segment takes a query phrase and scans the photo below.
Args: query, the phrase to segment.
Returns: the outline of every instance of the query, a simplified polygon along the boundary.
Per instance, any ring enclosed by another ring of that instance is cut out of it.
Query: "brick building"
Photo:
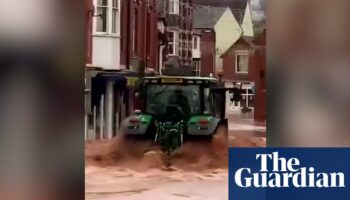
[[[198,74],[202,76],[209,76],[211,75],[216,76],[216,56],[217,42],[216,44],[217,31],[216,26],[219,21],[221,17],[227,10],[226,8],[213,7],[203,6],[195,6],[193,16],[193,26],[195,34],[193,38],[193,58],[195,65],[198,69],[199,73]]]
[[[169,0],[168,4],[166,20],[167,24],[166,31],[167,29],[167,52],[165,66],[165,70],[171,73],[170,71],[177,71],[171,69],[182,67],[183,71],[187,71],[192,74],[194,71],[192,60],[192,37],[193,33],[192,30],[193,24],[192,26],[193,11],[192,0]]]
[[[194,4],[196,4],[194,14],[194,29],[210,29],[215,31],[215,51],[216,55],[215,60],[215,68],[217,72],[222,71],[226,73],[223,68],[223,64],[222,55],[236,42],[243,36],[248,37],[254,37],[253,28],[253,24],[251,10],[250,1],[246,0],[227,0],[223,1],[211,0],[193,0]]]
[[[243,36],[235,42],[221,57],[223,61],[223,71],[225,72],[223,76],[224,80],[234,82],[246,82],[250,80],[249,73],[252,69],[249,68],[249,58],[250,50],[253,46],[252,42],[253,38],[249,37],[245,37]]]
[[[162,13],[165,8],[164,4],[167,1],[145,0],[123,0],[122,12],[121,35],[122,40],[121,43],[121,65],[126,69],[142,73],[146,70],[153,71],[159,71],[160,60],[159,51],[160,47],[164,42],[164,36],[161,36],[166,33],[160,29],[163,20]]]

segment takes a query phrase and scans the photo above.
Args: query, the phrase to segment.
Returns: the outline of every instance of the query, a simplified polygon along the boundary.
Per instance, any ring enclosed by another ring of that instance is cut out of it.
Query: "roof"
[[[227,8],[218,7],[200,6],[196,6],[194,7],[193,16],[193,27],[198,29],[203,28],[210,28],[210,29],[214,28],[215,25]]]
[[[248,2],[248,0],[193,0],[193,4],[218,7],[224,8],[229,7],[234,15],[236,19],[240,25],[242,24],[245,12],[246,7]]]
[[[243,36],[241,37],[229,48],[228,49],[228,50],[221,55],[221,59],[222,58],[227,54],[227,52],[231,51],[234,46],[239,43],[243,44],[241,43],[248,45],[246,46],[250,47],[255,45],[253,41],[254,41],[254,37]]]

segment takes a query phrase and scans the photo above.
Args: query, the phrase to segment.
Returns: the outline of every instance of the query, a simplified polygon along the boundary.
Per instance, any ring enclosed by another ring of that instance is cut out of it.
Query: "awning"
[[[119,73],[112,73],[102,72],[97,75],[97,77],[108,81],[124,82],[126,83],[127,79],[125,76]]]

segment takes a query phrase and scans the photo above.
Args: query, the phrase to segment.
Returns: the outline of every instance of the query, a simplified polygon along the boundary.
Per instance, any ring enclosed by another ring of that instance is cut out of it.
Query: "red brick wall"
[[[130,33],[131,23],[130,16],[131,18],[131,12],[130,14],[131,9],[130,6],[133,1],[125,0],[121,0],[121,6],[122,4],[121,11],[121,40],[120,45],[121,43],[120,52],[120,59],[121,65],[123,65],[127,67],[127,69],[129,64],[128,57],[129,57],[131,52],[130,47],[131,49],[130,42],[130,37],[132,37]]]
[[[266,121],[266,33],[264,32],[262,36],[258,38],[253,41],[254,47],[248,45],[241,40],[234,45],[222,56],[223,60],[223,71],[224,79],[233,81],[244,80],[250,81],[255,83],[255,106],[254,118],[259,121]],[[243,75],[235,73],[235,50],[249,50],[250,54],[249,59],[248,74]]]
[[[258,47],[254,52],[250,59],[250,69],[252,69],[250,73],[250,80],[256,84],[255,87],[256,94],[255,97],[255,103],[254,108],[255,106],[254,118],[259,121],[265,121],[266,119],[266,51],[264,47]]]
[[[255,106],[254,118],[259,121],[265,121],[266,119],[266,32],[264,32],[262,36],[255,40],[254,43],[258,46],[256,46],[253,54],[250,59],[250,64],[251,62],[250,69],[253,69],[250,73],[250,80],[256,83],[256,92],[255,103],[254,108]]]
[[[158,57],[159,51],[158,47],[159,43],[158,38],[158,15],[156,9],[156,0],[151,0],[149,1],[150,5],[150,8],[148,13],[147,24],[148,22],[147,28],[148,36],[147,53],[147,67],[157,70],[158,68]]]
[[[208,76],[212,73],[214,77],[215,75],[215,31],[213,30],[211,31],[202,31],[200,40],[200,44],[201,58],[200,57],[201,63],[201,76]]]
[[[136,57],[140,59],[149,67],[157,71],[158,65],[158,29],[157,25],[158,19],[158,13],[157,15],[155,0],[149,0],[149,7],[146,0],[132,1],[130,0],[123,0],[122,4],[121,39],[121,64],[129,68],[129,59],[132,57]],[[133,49],[133,36],[134,32],[133,27],[134,16],[135,11],[137,12],[136,27],[136,39],[135,52]]]
[[[231,47],[222,57],[223,61],[223,72],[224,77],[223,77],[225,80],[236,81],[238,80],[245,81],[249,80],[249,68],[251,67],[248,67],[248,74],[236,73],[235,68],[235,55],[236,57],[235,51],[244,50],[250,51],[249,50],[249,46],[246,44],[241,43],[237,43]]]

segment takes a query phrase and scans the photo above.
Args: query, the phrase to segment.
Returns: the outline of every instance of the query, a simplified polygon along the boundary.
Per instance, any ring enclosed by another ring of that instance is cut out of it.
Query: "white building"
[[[120,69],[120,31],[121,4],[121,0],[94,0],[95,14],[93,21],[93,40],[92,61],[92,65],[100,67],[104,69],[113,69],[115,70]]]
[[[116,132],[116,114],[115,112],[118,107],[116,103],[120,98],[120,92],[118,92],[118,83],[113,73],[117,76],[117,74],[112,70],[120,70],[121,33],[121,0],[93,0],[94,10],[92,37],[92,66],[99,68],[101,72],[96,76],[95,81],[99,81],[103,83],[99,88],[95,89],[95,94],[97,93],[100,100],[99,104],[94,106],[96,107],[94,117],[95,122],[99,128],[99,132],[98,134],[100,138],[111,139]]]

